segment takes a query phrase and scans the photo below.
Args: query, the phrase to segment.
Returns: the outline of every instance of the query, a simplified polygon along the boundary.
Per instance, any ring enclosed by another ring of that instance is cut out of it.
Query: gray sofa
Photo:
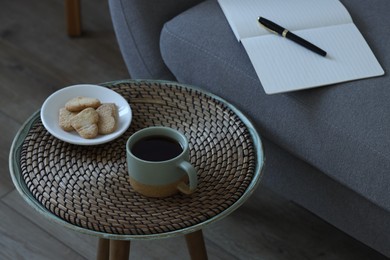
[[[390,75],[328,86],[314,89],[266,96],[243,47],[235,38],[225,17],[216,1],[184,0],[151,1],[147,0],[110,0],[110,8],[115,30],[122,53],[131,77],[141,79],[167,79],[199,86],[224,98],[239,108],[253,121],[263,138],[267,163],[263,184],[301,205],[340,229],[385,255],[390,257]],[[366,39],[387,74],[390,67],[390,0],[340,0],[349,11],[355,23]]]

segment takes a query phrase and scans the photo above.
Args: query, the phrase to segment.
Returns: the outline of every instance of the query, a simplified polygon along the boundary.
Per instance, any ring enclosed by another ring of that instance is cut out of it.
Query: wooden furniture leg
[[[199,230],[192,233],[185,235],[187,246],[190,254],[191,260],[207,260],[208,258],[203,236],[202,230]]]
[[[128,260],[129,256],[130,246],[130,241],[122,240],[110,240],[109,260]]]
[[[69,36],[73,37],[80,36],[81,34],[81,15],[80,0],[65,0],[65,7],[67,26],[67,31]]]
[[[99,238],[98,245],[97,258],[95,259],[100,260],[109,260],[109,247],[110,241],[109,239]]]

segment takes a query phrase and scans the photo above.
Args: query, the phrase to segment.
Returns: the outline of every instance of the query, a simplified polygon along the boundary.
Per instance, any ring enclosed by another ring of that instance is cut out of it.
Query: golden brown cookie
[[[80,97],[76,97],[70,100],[65,104],[65,108],[69,111],[74,112],[78,112],[83,110],[87,108],[94,108],[94,109],[98,108],[101,104],[101,103],[98,99],[94,98],[86,97],[82,97],[78,96]]]
[[[96,137],[98,134],[98,126],[97,124],[99,120],[99,116],[95,109],[91,108],[86,108],[79,113],[71,119],[71,126],[78,132],[80,136],[84,138],[89,139]]]
[[[61,108],[59,111],[59,126],[64,130],[70,132],[68,131],[73,131],[74,129],[71,125],[71,119],[78,113],[69,111],[65,108]]]
[[[113,103],[103,103],[96,111],[98,112],[99,116],[98,128],[99,134],[109,134],[115,131],[117,126],[118,116],[117,108],[115,104]]]

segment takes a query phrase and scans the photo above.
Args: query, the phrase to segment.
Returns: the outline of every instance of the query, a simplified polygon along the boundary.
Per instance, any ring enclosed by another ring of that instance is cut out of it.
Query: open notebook
[[[383,75],[384,71],[378,62],[367,43],[353,22],[351,16],[339,0],[218,0],[221,7],[236,37],[244,46],[266,93],[270,94],[279,93],[316,87],[347,81]],[[287,39],[269,32],[256,21],[260,15],[282,26],[319,47],[327,52],[326,58],[318,55]]]

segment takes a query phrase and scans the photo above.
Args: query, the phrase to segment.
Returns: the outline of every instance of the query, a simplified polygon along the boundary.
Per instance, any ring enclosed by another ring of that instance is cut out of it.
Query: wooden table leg
[[[109,257],[110,260],[128,260],[129,256],[130,246],[130,241],[122,240],[110,240],[110,244]]]
[[[65,0],[65,7],[67,26],[67,31],[69,36],[73,37],[80,36],[82,31],[81,24],[81,15],[80,0]]]
[[[110,243],[108,239],[100,238],[99,239],[98,245],[97,260],[109,260],[109,245]]]
[[[192,233],[185,235],[187,246],[192,260],[206,260],[208,259],[205,244],[204,242],[202,230],[199,230]]]

